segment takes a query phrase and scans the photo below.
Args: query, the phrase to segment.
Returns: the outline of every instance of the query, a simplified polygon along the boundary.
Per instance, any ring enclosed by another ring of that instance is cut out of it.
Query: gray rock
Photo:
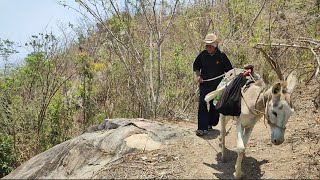
[[[64,179],[68,178],[85,179],[96,177],[98,177],[103,168],[112,166],[122,159],[124,155],[137,151],[150,151],[163,148],[165,142],[172,140],[177,137],[182,136],[191,132],[183,129],[142,119],[106,119],[103,123],[89,128],[81,135],[60,144],[30,159],[8,175],[3,178],[6,179]]]

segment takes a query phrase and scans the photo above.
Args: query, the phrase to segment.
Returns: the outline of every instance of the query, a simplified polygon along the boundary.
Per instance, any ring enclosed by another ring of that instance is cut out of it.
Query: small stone
[[[142,160],[145,161],[148,159],[146,156],[141,157]]]

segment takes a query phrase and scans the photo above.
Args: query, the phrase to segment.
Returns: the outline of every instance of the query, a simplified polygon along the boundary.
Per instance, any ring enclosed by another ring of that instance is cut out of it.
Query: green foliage
[[[31,37],[31,41],[27,43],[25,43],[25,46],[30,46],[32,49],[33,47],[33,52],[39,52],[46,53],[44,54],[48,57],[55,49],[58,43],[58,41],[54,34],[52,32],[48,34],[39,33],[38,35],[32,35]]]
[[[32,53],[27,55],[26,59],[25,57],[26,66],[32,69],[29,70],[33,71],[34,69],[32,68],[35,68],[39,66],[41,64],[45,64],[43,63],[45,59],[44,54],[43,52],[34,52]]]
[[[238,63],[235,65],[238,67],[243,67],[243,65],[247,64],[249,62],[248,58],[246,54],[246,52],[243,48],[239,47],[238,52]]]
[[[2,80],[1,82],[0,80],[0,87],[2,91],[10,90],[14,84],[14,79],[15,81],[14,77],[10,76],[6,76],[8,77],[4,77]]]
[[[110,26],[114,33],[115,32],[121,32],[123,28],[123,24],[122,24],[120,19],[119,18],[114,16],[115,17],[113,17],[109,20]]]
[[[174,46],[173,59],[173,65],[174,71],[171,73],[175,73],[178,76],[182,77],[185,76],[188,71],[189,70],[185,61],[184,62],[183,51],[183,47],[178,45],[176,45]]]
[[[2,40],[0,37],[0,57],[1,57],[6,61],[7,61],[10,55],[18,53],[19,52],[15,49],[17,45],[16,43],[7,39],[6,40]]]
[[[0,178],[8,174],[14,169],[14,165],[16,161],[16,157],[14,153],[14,150],[12,140],[10,137],[4,134],[0,133]]]
[[[61,121],[63,117],[61,117],[61,113],[60,113],[62,106],[62,100],[63,100],[61,96],[57,95],[53,100],[49,108],[48,116],[50,124],[50,126],[49,141],[51,145],[55,145],[61,143],[63,139],[61,137],[64,127],[61,127]]]

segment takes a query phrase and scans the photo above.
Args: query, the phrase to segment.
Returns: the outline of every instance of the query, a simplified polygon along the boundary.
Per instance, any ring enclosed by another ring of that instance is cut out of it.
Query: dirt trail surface
[[[229,121],[226,128],[228,133],[226,137],[227,159],[224,163],[220,161],[221,153],[219,145],[220,123],[204,137],[197,137],[194,132],[197,126],[194,121],[155,120],[133,119],[112,119],[91,128],[85,133],[75,138],[58,145],[34,157],[19,167],[5,178],[79,178],[83,179],[100,178],[128,178],[132,179],[139,178],[202,179],[232,179],[237,155],[236,146],[235,125],[233,121]],[[285,136],[285,142],[281,145],[275,146],[270,141],[270,131],[268,125],[265,125],[263,119],[258,122],[253,131],[246,150],[246,156],[243,161],[244,179],[294,179],[298,178],[309,179],[320,179],[320,150],[319,146],[320,114],[314,107],[312,100],[316,92],[312,92],[312,88],[304,87],[297,87],[293,97],[296,113],[289,119]]]

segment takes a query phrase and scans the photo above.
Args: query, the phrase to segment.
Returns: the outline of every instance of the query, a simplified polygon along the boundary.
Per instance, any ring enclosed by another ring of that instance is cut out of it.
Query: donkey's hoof
[[[243,174],[241,171],[240,173],[234,172],[233,174],[236,180],[237,179],[242,179],[240,178],[244,175]]]

